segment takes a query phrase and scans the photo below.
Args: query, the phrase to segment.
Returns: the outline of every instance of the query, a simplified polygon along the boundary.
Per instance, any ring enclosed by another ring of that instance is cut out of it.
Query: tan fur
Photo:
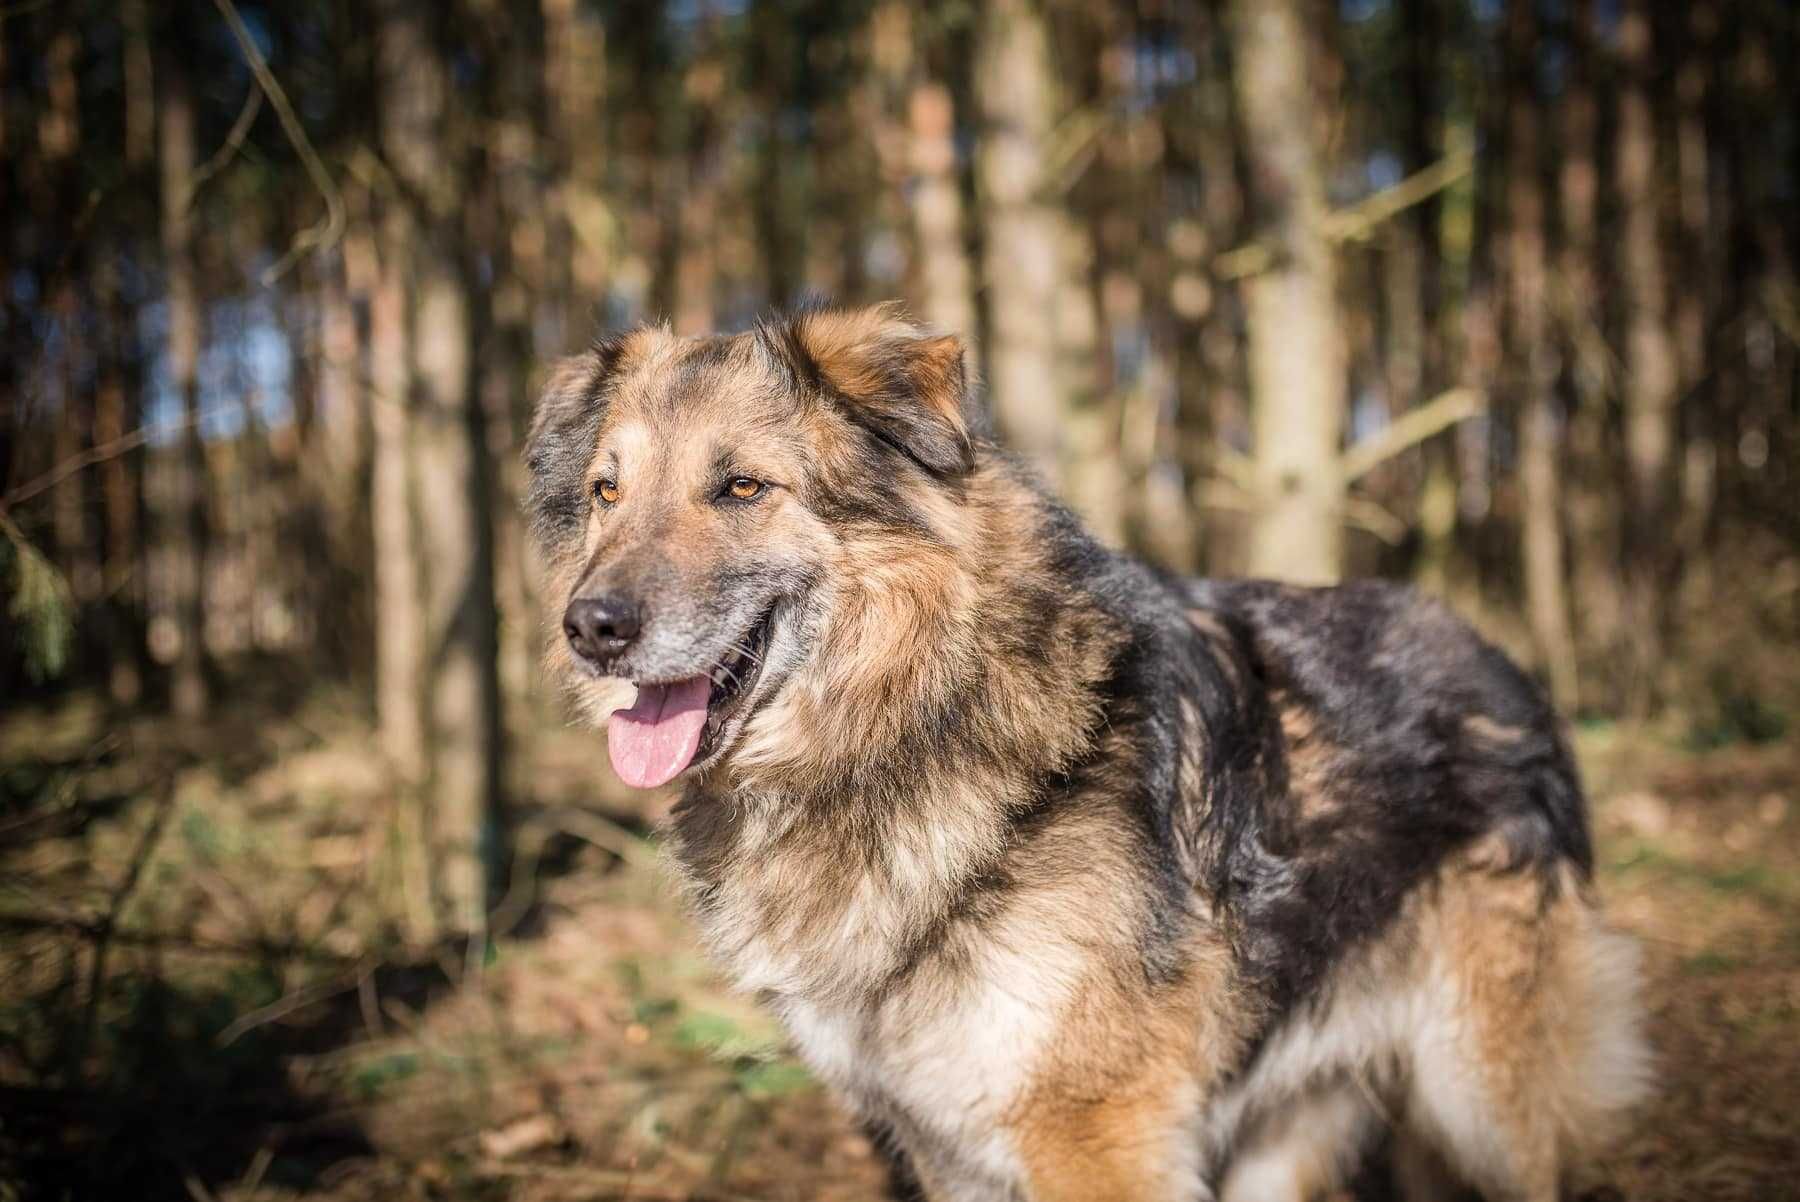
[[[1448,1155],[1462,1178],[1498,1196],[1553,1201],[1566,1173],[1578,1168],[1615,1134],[1618,1118],[1642,1092],[1647,1075],[1635,998],[1636,958],[1632,945],[1605,928],[1572,873],[1553,883],[1507,868],[1507,849],[1491,838],[1471,847],[1443,873],[1431,905],[1422,912],[1420,938],[1430,950],[1427,982],[1462,1019],[1440,1025],[1421,1052],[1442,1057],[1449,1070],[1416,1073],[1407,1104],[1409,1122]]]

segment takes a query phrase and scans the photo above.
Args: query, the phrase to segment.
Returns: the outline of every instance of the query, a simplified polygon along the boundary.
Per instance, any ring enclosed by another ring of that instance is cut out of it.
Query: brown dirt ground
[[[604,754],[593,735],[550,727],[519,744],[512,818],[521,852],[487,963],[470,968],[414,939],[418,871],[398,796],[348,699],[316,696],[296,708],[262,700],[201,731],[151,717],[110,720],[90,698],[0,720],[0,1198],[167,1197],[263,1202],[286,1198],[839,1200],[888,1196],[883,1160],[791,1059],[768,1021],[709,977],[644,833],[658,808],[604,784]],[[1800,1199],[1800,752],[1794,742],[1693,754],[1648,734],[1582,733],[1610,911],[1645,945],[1662,1092],[1609,1170],[1633,1202]],[[113,930],[96,972],[94,948],[111,913]]]

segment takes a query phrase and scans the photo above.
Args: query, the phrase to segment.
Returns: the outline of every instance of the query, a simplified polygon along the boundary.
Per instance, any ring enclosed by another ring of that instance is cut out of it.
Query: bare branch
[[[1459,147],[1443,159],[1346,208],[1325,216],[1322,233],[1333,244],[1367,239],[1377,227],[1403,211],[1426,200],[1469,175],[1474,170],[1475,154],[1472,146]],[[1267,241],[1257,240],[1221,253],[1213,259],[1213,270],[1221,279],[1236,279],[1268,270],[1274,260],[1274,249]]]
[[[1471,388],[1456,388],[1448,390],[1429,401],[1405,413],[1380,431],[1348,448],[1340,461],[1345,483],[1353,482],[1387,460],[1448,427],[1486,411],[1486,400],[1483,394]]]
[[[1468,176],[1474,169],[1475,156],[1473,146],[1463,146],[1435,163],[1347,208],[1330,214],[1325,220],[1325,236],[1335,242],[1357,241],[1367,238],[1377,226]]]
[[[1367,532],[1388,545],[1399,545],[1404,539],[1408,530],[1407,523],[1385,507],[1370,499],[1363,497],[1350,496],[1345,499],[1344,515],[1346,523]]]

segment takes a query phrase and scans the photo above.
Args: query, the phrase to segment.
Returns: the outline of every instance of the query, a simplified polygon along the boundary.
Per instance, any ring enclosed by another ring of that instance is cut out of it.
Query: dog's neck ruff
[[[1069,590],[1024,532],[1030,524],[1068,519],[1010,474],[984,466],[970,482],[953,537],[919,546],[904,563],[887,547],[878,588],[841,605],[803,668],[752,724],[740,753],[690,787],[674,818],[674,849],[689,878],[705,943],[741,987],[825,1003],[850,1003],[884,988],[905,972],[914,949],[1000,861],[1018,816],[1038,805],[1057,777],[1090,752],[1101,718],[1099,687],[1121,636],[1091,600]]]

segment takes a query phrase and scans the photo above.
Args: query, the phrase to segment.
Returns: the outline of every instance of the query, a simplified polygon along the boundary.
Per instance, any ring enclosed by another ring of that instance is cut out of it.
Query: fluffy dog
[[[1182,1199],[1287,1202],[1331,1188],[1386,1131],[1404,1196],[1432,1200],[1471,1186],[1492,1199],[1549,1202],[1647,1084],[1632,945],[1605,927],[1594,894],[1590,837],[1575,768],[1557,720],[1530,679],[1438,604],[1384,583],[1325,589],[1172,578],[1101,546],[1013,459],[975,431],[961,345],[883,309],[806,312],[733,337],[684,338],[640,328],[557,365],[532,427],[530,509],[562,627],[551,657],[581,707],[607,725],[611,763],[629,785],[681,784],[670,835],[704,942],[730,979],[778,1013],[811,1069],[899,1145],[931,1200]],[[613,713],[620,679],[637,685],[634,703]]]

